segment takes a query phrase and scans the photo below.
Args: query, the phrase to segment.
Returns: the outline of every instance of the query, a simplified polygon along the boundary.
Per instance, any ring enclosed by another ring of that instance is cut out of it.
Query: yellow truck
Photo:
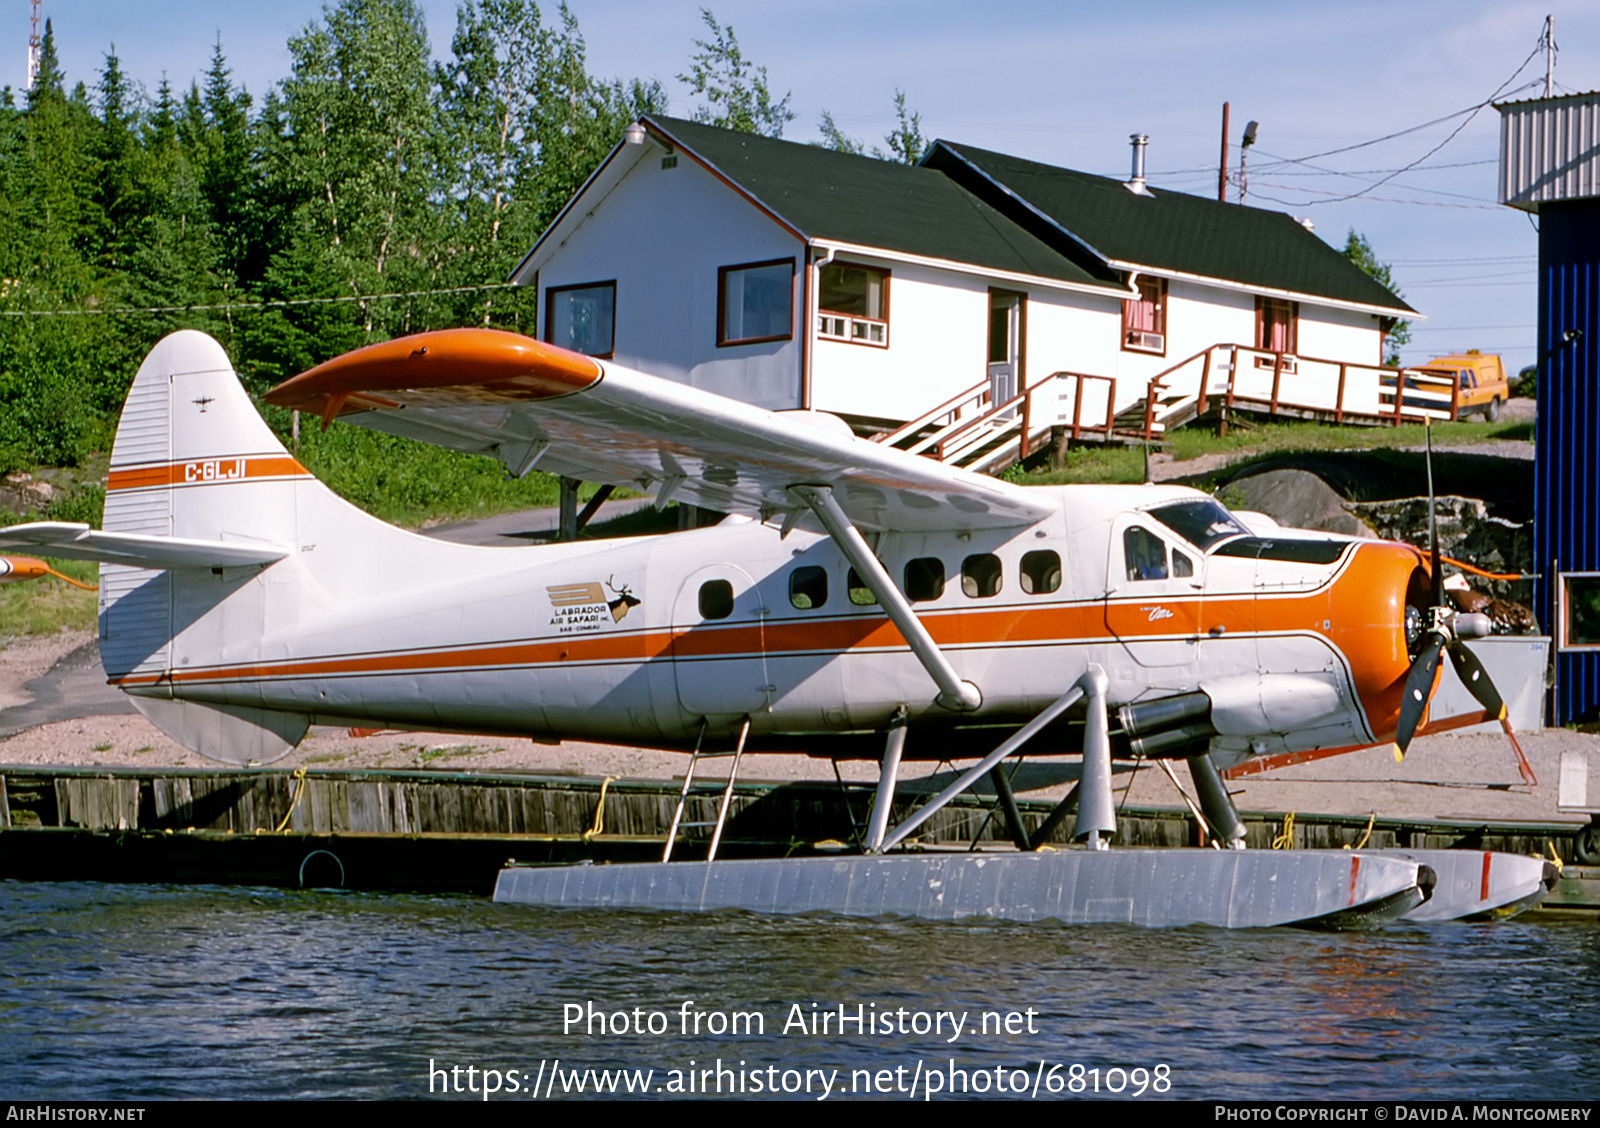
[[[1496,421],[1511,392],[1501,358],[1493,354],[1483,354],[1476,350],[1469,350],[1464,353],[1437,357],[1417,367],[1431,375],[1443,375],[1456,380],[1459,388],[1457,420],[1477,412],[1490,422]]]

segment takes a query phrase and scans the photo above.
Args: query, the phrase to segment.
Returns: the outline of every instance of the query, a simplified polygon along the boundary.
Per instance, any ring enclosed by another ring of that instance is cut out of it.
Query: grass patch
[[[427,763],[439,760],[461,758],[486,754],[504,750],[499,748],[492,749],[480,748],[474,745],[457,745],[453,746],[440,746],[422,749],[419,754],[419,761]]]
[[[1427,444],[1427,429],[1420,425],[1396,427],[1342,427],[1312,423],[1249,423],[1236,419],[1225,437],[1205,427],[1191,426],[1172,432],[1162,444],[1152,444],[1152,451],[1161,450],[1179,463],[1213,455],[1262,458],[1275,455],[1357,450],[1364,451],[1422,448]],[[1035,471],[1007,477],[1024,485],[1079,483],[1138,483],[1144,481],[1144,455],[1141,446],[1108,447],[1084,445],[1069,451],[1065,469]],[[1434,447],[1532,441],[1533,425],[1525,421],[1475,422],[1444,423],[1432,428]]]
[[[37,581],[0,586],[0,639],[49,634],[65,629],[94,630],[97,613],[97,593],[73,587],[51,576]],[[52,567],[82,582],[97,583],[98,566],[88,562],[48,560]]]
[[[559,502],[559,479],[554,475],[533,470],[522,479],[509,479],[500,464],[487,456],[464,453],[337,423],[324,433],[316,420],[303,417],[298,460],[334,492],[383,521],[405,527],[486,517],[522,509],[556,506]],[[580,503],[586,501],[600,486],[587,482],[579,490]],[[281,435],[288,446],[286,412]],[[613,496],[631,496],[620,490]]]

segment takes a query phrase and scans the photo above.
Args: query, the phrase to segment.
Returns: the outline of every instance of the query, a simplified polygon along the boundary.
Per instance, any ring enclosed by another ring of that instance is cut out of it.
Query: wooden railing
[[[1029,457],[1039,437],[1058,426],[1072,439],[1156,439],[1170,427],[1219,407],[1225,417],[1234,410],[1345,422],[1392,425],[1432,419],[1454,419],[1459,408],[1459,389],[1451,377],[1422,370],[1358,364],[1219,343],[1181,360],[1153,376],[1143,390],[1118,403],[1116,377],[1057,370],[1002,403],[992,402],[987,378],[874,440],[939,459],[985,469]]]

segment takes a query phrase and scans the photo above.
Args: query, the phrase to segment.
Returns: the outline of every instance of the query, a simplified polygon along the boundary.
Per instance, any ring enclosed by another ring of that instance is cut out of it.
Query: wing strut
[[[809,507],[878,601],[940,690],[935,700],[939,706],[955,711],[977,710],[982,701],[982,694],[974,684],[960,678],[915,614],[908,601],[895,585],[860,533],[839,505],[828,486],[793,485],[788,490]]]

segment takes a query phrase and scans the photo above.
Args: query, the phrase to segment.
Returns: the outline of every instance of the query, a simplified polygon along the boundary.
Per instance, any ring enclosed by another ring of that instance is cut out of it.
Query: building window
[[[888,289],[889,275],[886,271],[845,263],[830,263],[820,269],[818,304],[819,312],[818,334],[824,338],[887,348]]]
[[[718,346],[746,344],[789,339],[792,335],[793,286],[794,264],[792,259],[720,268],[718,274]]]
[[[1256,347],[1265,351],[1293,354],[1297,352],[1297,333],[1298,303],[1280,299],[1262,297],[1257,299],[1257,336]]]
[[[1139,277],[1135,285],[1139,293],[1139,299],[1128,299],[1123,302],[1123,349],[1165,355],[1167,287],[1166,278]]]
[[[553,288],[547,291],[545,329],[545,340],[549,343],[594,357],[611,358],[614,350],[615,281]]]

